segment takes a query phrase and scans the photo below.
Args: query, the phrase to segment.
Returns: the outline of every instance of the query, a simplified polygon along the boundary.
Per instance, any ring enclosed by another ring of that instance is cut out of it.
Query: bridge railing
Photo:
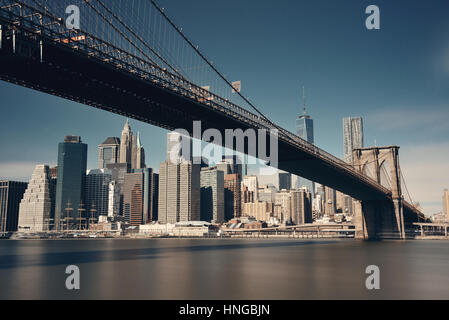
[[[61,46],[67,47],[109,64],[120,70],[141,78],[161,87],[191,99],[205,107],[220,111],[252,127],[266,130],[270,135],[270,130],[277,130],[277,136],[282,140],[307,152],[352,176],[388,195],[392,192],[373,179],[354,169],[351,165],[282,128],[272,122],[241,107],[193,83],[154,64],[113,45],[83,30],[68,30],[63,23],[63,19],[47,11],[42,11],[22,1],[0,0],[1,7],[0,12],[0,17],[13,22],[13,28],[23,30],[37,39],[49,41]]]

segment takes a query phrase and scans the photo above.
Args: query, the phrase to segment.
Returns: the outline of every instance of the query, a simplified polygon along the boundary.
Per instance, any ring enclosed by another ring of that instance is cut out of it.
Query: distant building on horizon
[[[343,133],[344,155],[344,161],[348,163],[352,163],[353,159],[353,149],[364,148],[363,120],[362,117],[347,117],[343,119]]]
[[[314,124],[313,120],[310,115],[307,115],[306,106],[304,87],[302,88],[303,106],[303,113],[297,118],[296,123],[296,132],[297,136],[310,143],[314,145]],[[295,188],[307,187],[307,188],[311,193],[313,198],[315,193],[315,183],[307,179],[301,177],[297,177],[296,184]]]
[[[448,189],[444,189],[443,198],[443,212],[447,220],[449,220],[449,193]]]
[[[24,194],[28,184],[24,182],[11,181],[7,180],[0,180],[0,232],[12,232],[17,231],[19,216],[19,206]]]
[[[87,145],[82,142],[80,136],[66,136],[63,142],[59,143],[58,152],[58,174],[56,190],[55,215],[55,226],[59,230],[61,220],[69,215],[72,219],[77,217],[81,204],[85,205],[85,187],[87,160]]]
[[[49,167],[45,165],[38,165],[35,168],[23,198],[20,204],[18,228],[18,232],[42,232],[50,230],[54,212],[53,208],[54,202],[53,198],[55,185],[54,184],[51,177]]]

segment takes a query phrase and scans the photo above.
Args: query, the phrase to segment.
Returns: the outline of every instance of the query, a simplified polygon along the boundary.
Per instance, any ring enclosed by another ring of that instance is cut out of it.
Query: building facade
[[[280,211],[277,215],[282,217],[283,218],[281,220],[285,223],[292,223],[291,208],[291,197],[290,190],[282,190],[275,194],[275,205],[279,205]]]
[[[125,219],[130,225],[134,226],[138,226],[144,223],[144,216],[143,218],[144,210],[144,172],[137,172],[135,173],[129,173],[125,175],[124,190],[124,215]]]
[[[120,139],[116,137],[108,137],[103,143],[98,146],[98,169],[106,169],[107,164],[114,164],[119,162],[120,158],[119,156],[120,152]]]
[[[144,149],[140,141],[140,135],[134,135],[132,131],[128,119],[122,131],[120,142],[120,152],[119,157],[120,163],[125,163],[129,165],[131,169],[140,169],[145,167],[145,154]]]
[[[63,142],[59,144],[58,153],[58,174],[56,191],[55,214],[55,225],[58,230],[60,226],[61,219],[68,216],[72,218],[78,217],[80,205],[85,204],[85,187],[87,159],[87,145],[82,142],[80,137],[76,136],[66,136]]]
[[[343,134],[344,156],[344,162],[352,163],[353,159],[352,154],[353,156],[353,150],[359,148],[364,148],[363,119],[360,117],[348,117],[343,119]]]
[[[54,203],[52,196],[54,188],[48,166],[44,165],[37,165],[30,180],[26,191],[20,204],[18,231],[21,232],[43,232],[51,229],[51,221],[53,212],[52,207]]]
[[[305,103],[304,101],[303,114],[299,116],[296,122],[296,132],[297,136],[310,143],[314,145],[314,124],[313,120],[311,116],[307,115]],[[296,184],[295,188],[307,187],[307,188],[311,193],[313,198],[315,191],[315,184],[311,181],[301,177],[296,177]],[[304,96],[304,91],[303,94]]]
[[[19,205],[22,199],[24,194],[27,187],[27,183],[21,182],[1,180],[0,183],[0,232],[12,232],[17,231],[19,216]]]
[[[224,181],[225,203],[225,222],[230,220],[241,216],[241,174],[229,174],[224,176]]]
[[[271,202],[256,202],[252,203],[243,203],[242,206],[242,215],[248,217],[254,217],[256,220],[261,221],[269,221],[272,216],[273,216],[274,212],[274,204]]]
[[[304,189],[296,189],[290,191],[290,211],[292,223],[296,225],[299,225],[313,222],[312,215],[312,200],[311,193]]]
[[[259,188],[258,181],[258,177],[254,175],[249,175],[245,176],[242,182],[242,187],[246,187],[248,190],[248,191],[253,193],[254,197],[254,201],[258,201],[258,186]]]
[[[174,223],[186,221],[198,221],[200,217],[200,165],[193,164],[189,161],[181,160],[177,163],[168,160],[160,164],[159,177],[159,188],[158,211],[158,221],[164,224],[169,223]]]
[[[329,187],[325,187],[325,214],[329,216],[334,216],[337,212],[336,190]]]
[[[201,221],[204,221],[218,223],[224,223],[224,173],[216,168],[203,168],[201,171],[200,181],[201,185]]]
[[[116,181],[111,181],[109,184],[108,189],[109,187],[108,196],[108,218],[115,218],[119,216],[120,216],[121,200],[121,195],[120,188]]]
[[[278,172],[279,190],[286,189],[284,190],[288,190],[292,188],[292,174],[287,172]]]
[[[99,216],[108,216],[109,204],[109,185],[112,180],[112,172],[107,169],[97,169],[93,170],[88,170],[86,177],[86,193],[85,197],[86,201],[86,211],[89,217],[90,218],[94,218],[98,221]]]

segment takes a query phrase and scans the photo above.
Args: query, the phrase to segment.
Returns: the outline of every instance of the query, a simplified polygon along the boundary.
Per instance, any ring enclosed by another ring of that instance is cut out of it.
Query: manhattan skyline
[[[242,80],[243,90],[272,120],[293,132],[300,104],[300,89],[303,84],[308,91],[308,110],[315,122],[315,144],[343,159],[343,149],[341,121],[343,117],[360,116],[364,118],[365,146],[373,146],[376,139],[377,145],[400,145],[401,166],[414,201],[419,201],[427,214],[441,212],[441,192],[447,185],[449,143],[447,142],[449,113],[447,109],[449,97],[448,91],[449,61],[448,23],[445,14],[448,4],[437,0],[431,8],[421,4],[407,4],[408,9],[405,14],[398,3],[379,2],[382,12],[382,29],[371,33],[363,28],[365,4],[301,3],[277,6],[271,10],[266,10],[272,2],[259,2],[256,10],[250,3],[208,4],[208,10],[222,12],[217,23],[211,23],[215,16],[197,18],[206,2],[200,1],[190,4],[162,1],[161,4],[205,51],[230,78]],[[14,106],[6,118],[2,117],[1,135],[8,139],[1,139],[0,178],[27,181],[37,163],[56,164],[57,144],[63,136],[70,134],[82,136],[84,142],[89,145],[88,169],[97,168],[97,146],[110,136],[119,136],[126,118],[2,82],[0,86],[3,107]],[[146,149],[147,165],[156,169],[164,157],[166,131],[131,119],[134,131],[139,131]],[[420,14],[426,14],[428,23],[423,25],[403,21],[417,21]],[[264,74],[257,70],[262,64],[262,60],[272,61],[264,70]],[[236,48],[228,58],[224,53],[227,47]],[[207,40],[212,35],[223,40],[218,43]],[[254,22],[265,18],[271,23],[264,24]],[[227,19],[233,21],[231,33]],[[269,49],[262,50],[267,43],[271,44]],[[182,10],[187,10],[189,14],[181,15]],[[231,10],[237,4],[240,10]],[[246,21],[244,14],[251,18]]]

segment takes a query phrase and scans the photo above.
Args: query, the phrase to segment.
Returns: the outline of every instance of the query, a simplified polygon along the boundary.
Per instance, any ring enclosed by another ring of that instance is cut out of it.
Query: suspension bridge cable
[[[101,6],[118,21],[121,25],[137,39],[148,49],[154,54],[165,64],[173,71],[179,76],[184,79],[185,79],[183,75],[179,73],[180,72],[169,63],[147,44],[145,40],[141,37],[123,22],[121,18],[119,17],[111,10],[100,0],[96,0]],[[83,0],[87,3],[89,3],[89,1],[87,0]]]
[[[400,174],[405,187],[407,193],[409,197],[411,204],[413,205],[414,202],[413,201],[410,193],[407,186],[402,170],[400,166],[401,165],[398,165],[399,167]]]
[[[181,29],[177,27],[171,19],[165,13],[158,5],[154,0],[149,0],[153,5],[177,32],[201,58],[230,88],[235,89],[232,85],[214,66],[184,34]],[[273,122],[266,116],[256,107],[242,94],[239,91],[235,90],[236,93],[250,106],[262,117],[270,124],[280,131],[284,133],[284,130]]]
[[[99,16],[116,31],[126,40],[130,43],[132,47],[133,47],[137,50],[146,58],[153,64],[157,66],[157,64],[154,60],[149,57],[147,53],[145,53],[142,49],[137,46],[120,30],[109,21],[102,13],[98,11],[98,9],[93,6],[92,5],[89,1],[90,0],[84,0],[84,2],[90,6],[96,13]]]

